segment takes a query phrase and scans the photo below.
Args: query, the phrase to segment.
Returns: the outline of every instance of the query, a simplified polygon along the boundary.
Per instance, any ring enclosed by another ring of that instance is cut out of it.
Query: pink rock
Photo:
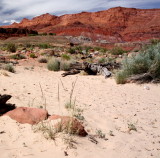
[[[53,115],[48,118],[51,120],[61,120],[55,124],[54,127],[58,129],[57,130],[58,132],[60,128],[61,131],[66,131],[67,133],[76,134],[80,136],[85,136],[89,134],[85,131],[85,130],[83,125],[76,119],[72,117],[66,116]]]
[[[46,110],[42,109],[35,108],[25,107],[19,107],[15,109],[4,114],[3,116],[8,116],[13,119],[20,123],[24,124],[25,123],[32,124],[30,125],[36,124],[43,120],[47,119],[48,115],[48,112]]]

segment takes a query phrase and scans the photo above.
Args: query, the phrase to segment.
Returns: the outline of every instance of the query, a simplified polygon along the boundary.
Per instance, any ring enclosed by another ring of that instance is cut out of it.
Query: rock
[[[160,36],[160,26],[159,22],[160,16],[160,9],[141,9],[131,8],[117,7],[106,10],[92,13],[90,12],[84,12],[77,14],[72,14],[61,16],[56,16],[48,14],[44,14],[40,16],[34,17],[32,20],[24,19],[19,23],[13,23],[12,25],[4,26],[2,27],[9,28],[22,28],[33,29],[39,32],[44,32],[49,33],[53,32],[57,35],[71,36],[76,37],[74,36],[79,36],[79,38],[74,39],[73,43],[83,42],[87,43],[93,40],[101,44],[113,43],[131,41],[144,41],[148,39],[159,38]]]
[[[66,116],[53,115],[49,117],[49,120],[52,120],[54,122],[55,120],[54,126],[59,132],[59,128],[62,131],[64,131],[71,134],[77,134],[77,135],[85,137],[85,136],[89,134],[85,131],[85,130],[83,125],[76,119],[72,117]]]
[[[146,90],[150,90],[150,87],[148,86],[144,86],[145,91]]]
[[[30,125],[36,124],[43,120],[47,119],[48,115],[48,112],[46,110],[42,109],[35,108],[25,107],[19,107],[15,109],[4,114],[3,116],[8,116],[14,120],[15,120],[20,123],[24,124],[25,123],[32,124]]]

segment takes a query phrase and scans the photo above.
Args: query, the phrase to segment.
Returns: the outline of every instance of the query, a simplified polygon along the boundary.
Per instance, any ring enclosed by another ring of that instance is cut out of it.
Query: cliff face
[[[39,32],[55,33],[58,35],[68,35],[77,36],[81,35],[89,37],[95,40],[106,40],[109,42],[114,42],[137,41],[142,41],[147,39],[156,38],[160,38],[160,9],[144,9],[126,8],[118,7],[116,8],[112,8],[108,10],[104,11],[96,12],[92,13],[88,12],[84,12],[77,14],[71,14],[60,16],[60,17],[48,14],[41,15],[30,20],[24,18],[19,24],[15,23],[9,26],[4,27],[19,28],[25,28],[35,30]]]

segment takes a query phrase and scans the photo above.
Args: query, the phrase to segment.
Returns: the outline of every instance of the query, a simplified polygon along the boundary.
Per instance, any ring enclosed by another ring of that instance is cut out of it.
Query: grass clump
[[[65,71],[69,71],[70,70],[70,66],[71,62],[70,61],[66,61],[62,60],[60,62],[60,70]]]
[[[60,69],[60,61],[57,59],[53,57],[48,61],[47,66],[48,70],[53,71],[59,71]]]
[[[125,83],[128,78],[136,75],[139,75],[139,79],[138,76],[137,76],[136,81],[141,80],[141,82],[156,81],[160,80],[160,43],[156,45],[152,45],[148,48],[142,52],[134,56],[125,58],[122,63],[122,67],[121,71],[116,74],[116,82],[119,84]]]
[[[65,60],[70,60],[71,59],[70,55],[66,54],[62,54],[61,58]]]
[[[100,64],[102,64],[106,62],[107,61],[106,58],[103,57],[99,59],[98,62]]]
[[[47,43],[42,43],[37,46],[42,49],[46,49],[51,48],[51,45]]]
[[[8,43],[6,46],[7,51],[12,52],[16,52],[17,48],[15,44],[11,43]]]
[[[109,51],[112,55],[121,55],[125,53],[126,53],[128,52],[124,50],[120,47],[115,47]]]
[[[31,53],[30,56],[32,58],[36,58],[38,57],[34,54],[36,53]]]
[[[40,57],[38,60],[39,63],[47,63],[48,61],[49,60],[45,57]]]
[[[5,64],[4,66],[3,64],[3,69],[10,72],[15,73],[15,70],[12,64]]]
[[[21,60],[22,59],[27,59],[25,58],[27,57],[22,54],[15,54],[11,56],[11,59]]]

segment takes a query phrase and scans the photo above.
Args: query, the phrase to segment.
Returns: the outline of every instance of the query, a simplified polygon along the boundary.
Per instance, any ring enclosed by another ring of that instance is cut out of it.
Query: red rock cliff
[[[106,40],[110,42],[141,41],[148,39],[155,38],[160,38],[160,9],[144,9],[126,8],[119,7],[115,8],[112,8],[108,10],[90,13],[91,12],[84,12],[77,14],[69,14],[61,16],[56,16],[48,14],[49,13],[34,18],[30,20],[24,19],[18,24],[15,23],[9,26],[4,27],[10,27],[25,28],[35,30],[39,32],[55,33],[58,35],[70,35],[77,36],[81,35],[89,37],[95,40]]]

